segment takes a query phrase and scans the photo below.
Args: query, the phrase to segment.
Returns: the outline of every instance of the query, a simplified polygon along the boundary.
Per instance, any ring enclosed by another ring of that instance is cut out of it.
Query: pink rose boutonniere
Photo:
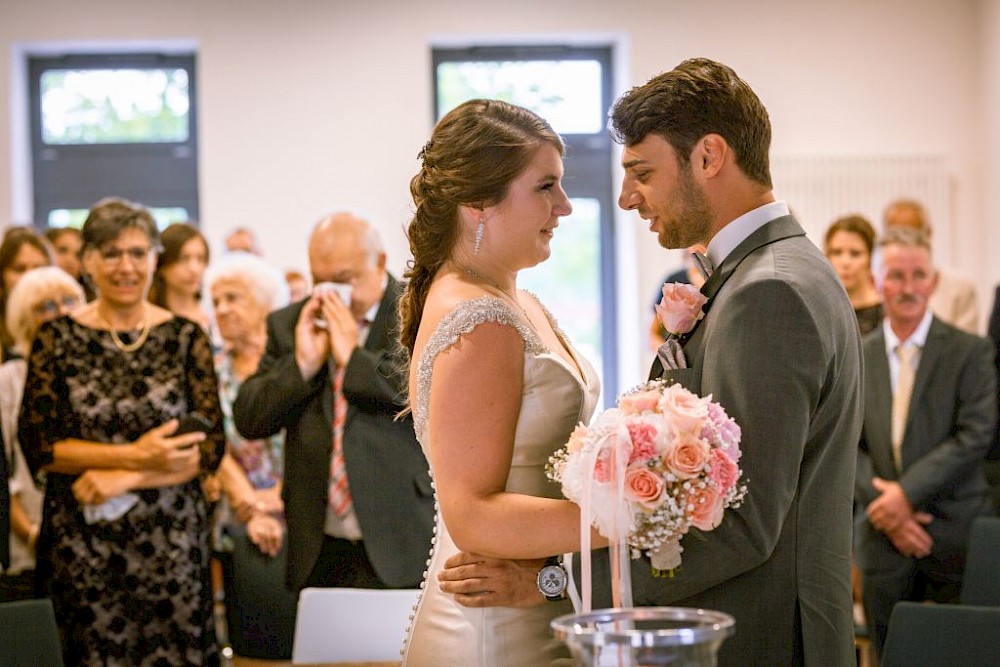
[[[698,321],[704,316],[703,309],[708,299],[699,289],[690,284],[676,283],[663,284],[661,301],[656,306],[657,315],[666,331],[675,336],[682,336],[690,332]]]

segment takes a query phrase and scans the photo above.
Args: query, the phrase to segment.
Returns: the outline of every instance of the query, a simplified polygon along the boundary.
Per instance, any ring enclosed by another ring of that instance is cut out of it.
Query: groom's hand
[[[460,551],[445,562],[445,568],[437,575],[442,592],[454,595],[456,602],[466,607],[493,607],[497,606],[526,608],[544,604],[545,600],[537,587],[537,574],[544,564],[545,559],[529,560],[508,560],[494,559]]]

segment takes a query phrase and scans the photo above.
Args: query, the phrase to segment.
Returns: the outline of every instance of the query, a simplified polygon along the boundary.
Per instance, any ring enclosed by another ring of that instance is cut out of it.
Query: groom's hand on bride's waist
[[[438,574],[439,586],[443,592],[454,595],[457,603],[469,607],[486,607],[501,606],[525,608],[545,604],[546,600],[539,591],[537,581],[538,573],[546,559],[520,560],[495,559],[464,552],[460,552],[446,561],[444,569]]]

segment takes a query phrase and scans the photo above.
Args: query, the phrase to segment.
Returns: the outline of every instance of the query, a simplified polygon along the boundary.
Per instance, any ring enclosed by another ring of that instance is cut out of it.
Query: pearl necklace
[[[150,330],[148,315],[145,306],[143,308],[143,315],[140,332],[134,341],[128,344],[124,343],[119,336],[116,330],[105,316],[101,314],[99,308],[95,308],[95,312],[101,323],[107,326],[113,342],[115,346],[124,352],[129,353],[133,352],[143,345],[147,338]]]

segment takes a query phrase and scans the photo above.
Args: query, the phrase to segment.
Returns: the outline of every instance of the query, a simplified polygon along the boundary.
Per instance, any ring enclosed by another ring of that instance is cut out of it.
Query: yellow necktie
[[[893,459],[897,473],[902,472],[902,444],[914,381],[915,371],[913,361],[918,348],[911,346],[897,346],[895,351],[899,360],[899,369],[896,387],[892,403],[892,425],[891,438]]]

